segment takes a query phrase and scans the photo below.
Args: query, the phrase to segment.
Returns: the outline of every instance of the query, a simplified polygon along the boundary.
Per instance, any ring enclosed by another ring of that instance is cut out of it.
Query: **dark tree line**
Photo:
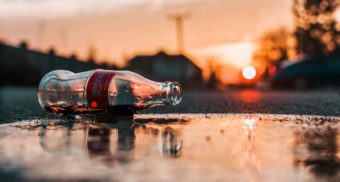
[[[253,56],[254,60],[261,65],[266,65],[266,69],[277,65],[284,60],[300,55],[307,54],[334,54],[340,56],[340,23],[335,20],[335,13],[340,5],[340,0],[293,0],[292,15],[293,13],[293,23],[294,27],[291,32],[282,27],[278,29],[269,31],[262,35],[257,42],[258,46]]]
[[[293,35],[296,39],[296,50],[297,54],[303,54],[326,53],[335,53],[339,52],[340,48],[340,39],[339,30],[340,28],[336,21],[334,16],[335,12],[339,5],[340,0],[293,0],[293,13],[295,29]]]
[[[290,35],[288,31],[284,28],[279,28],[279,29],[267,32],[257,40],[258,47],[253,56],[254,58],[262,64],[265,64],[274,65],[288,58],[288,40]]]

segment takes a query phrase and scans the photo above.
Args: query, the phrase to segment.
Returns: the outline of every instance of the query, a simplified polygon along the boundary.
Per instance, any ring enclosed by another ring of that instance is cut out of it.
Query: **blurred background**
[[[106,69],[128,69],[155,81],[178,81],[186,88],[196,88],[226,90],[232,88],[272,89],[277,88],[304,89],[320,87],[332,88],[340,86],[340,9],[338,0],[234,0],[128,0],[103,1],[89,0],[0,0],[0,86],[33,86],[37,87],[42,76],[51,70],[62,69],[78,72],[99,68]]]

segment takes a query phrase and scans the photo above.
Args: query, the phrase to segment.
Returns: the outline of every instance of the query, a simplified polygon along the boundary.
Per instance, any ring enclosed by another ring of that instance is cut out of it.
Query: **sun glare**
[[[231,65],[241,69],[246,66],[249,65],[252,59],[252,55],[254,48],[255,50],[255,45],[253,42],[243,41],[241,42],[227,43],[198,49],[194,52],[201,56],[206,57],[211,57],[211,56],[215,57],[217,61],[220,61],[220,63],[225,64]]]
[[[223,49],[222,59],[226,62],[231,64],[237,67],[241,68],[247,65],[251,62],[252,58],[252,53],[254,49],[255,45],[251,42],[236,42],[238,43],[233,43],[223,46],[222,51]]]
[[[256,70],[255,68],[251,66],[246,66],[248,67],[243,68],[242,74],[244,78],[250,80],[254,78],[255,78],[256,74]]]

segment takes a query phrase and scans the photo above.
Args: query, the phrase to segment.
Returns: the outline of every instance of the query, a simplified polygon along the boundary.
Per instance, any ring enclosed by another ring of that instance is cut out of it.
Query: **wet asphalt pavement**
[[[280,114],[313,115],[340,116],[340,91],[332,90],[318,90],[294,92],[295,91],[267,91],[245,90],[235,90],[227,92],[184,90],[183,99],[180,105],[175,107],[170,106],[150,108],[140,113],[257,113]],[[0,108],[1,112],[0,117],[0,123],[6,123],[25,119],[46,117],[47,113],[39,106],[35,88],[2,88],[0,91]]]
[[[0,135],[0,181],[150,181],[340,181],[340,175],[340,94],[334,90],[318,90],[301,92],[281,91],[234,90],[228,92],[206,91],[185,91],[182,103],[176,107],[167,106],[150,108],[130,118],[103,117],[105,118],[84,116],[71,119],[61,119],[47,113],[39,106],[35,88],[1,88],[0,93]]]

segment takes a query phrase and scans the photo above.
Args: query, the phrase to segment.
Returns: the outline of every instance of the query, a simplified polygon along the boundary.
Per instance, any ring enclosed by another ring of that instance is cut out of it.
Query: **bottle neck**
[[[142,87],[144,88],[139,87],[139,89],[134,89],[134,97],[133,102],[134,102],[136,106],[143,106],[150,107],[169,104],[175,106],[179,104],[181,102],[182,98],[182,90],[180,86],[177,82],[152,82],[153,86],[149,87]]]
[[[179,84],[180,83],[174,82],[164,82],[166,83],[162,83],[162,90],[164,91],[166,98],[166,102],[174,106],[178,105],[181,102],[182,98],[182,89]]]

